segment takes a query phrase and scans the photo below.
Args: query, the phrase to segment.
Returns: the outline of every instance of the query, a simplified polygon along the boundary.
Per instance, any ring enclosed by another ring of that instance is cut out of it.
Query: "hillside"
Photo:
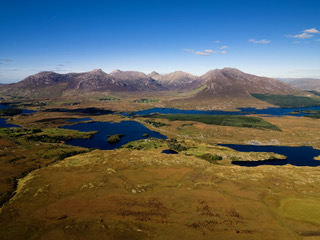
[[[304,90],[320,91],[320,79],[310,78],[282,78],[278,80],[280,80],[289,84],[299,89]]]
[[[259,107],[265,107],[270,105],[255,98],[251,94],[282,95],[306,95],[306,93],[283,82],[275,79],[265,77],[261,77],[245,73],[233,68],[226,68],[222,69],[218,69],[212,70],[201,76],[198,81],[204,84],[203,89],[191,97],[184,99],[177,99],[170,102],[182,108],[188,105],[191,105],[199,109],[204,109],[231,108],[235,106],[240,107],[250,106]]]
[[[303,92],[287,84],[275,79],[265,77],[261,77],[245,73],[237,69],[231,68],[225,68],[221,70],[219,69],[210,71],[200,77],[201,81],[206,83],[206,88],[201,92],[196,95],[199,97],[203,97],[215,95],[220,96],[248,96],[253,93],[260,94],[273,94],[288,95],[290,94],[295,95],[304,94]]]

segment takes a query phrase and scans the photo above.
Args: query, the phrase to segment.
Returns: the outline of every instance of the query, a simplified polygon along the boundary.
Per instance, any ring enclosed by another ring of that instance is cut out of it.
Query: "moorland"
[[[7,122],[20,127],[0,127],[0,223],[0,239],[233,239],[316,239],[320,237],[320,172],[318,167],[284,165],[280,166],[263,165],[256,167],[244,167],[233,165],[233,161],[260,161],[278,159],[285,161],[286,156],[270,152],[240,152],[218,144],[244,144],[290,146],[310,146],[319,150],[320,136],[319,113],[316,107],[312,110],[301,110],[301,107],[320,106],[320,96],[300,90],[274,79],[259,77],[228,68],[221,70],[213,70],[199,77],[179,72],[167,76],[154,73],[148,75],[118,71],[108,74],[98,70],[86,73],[61,75],[48,72],[33,75],[18,83],[0,87],[1,106],[13,106],[9,110],[1,109],[0,114]],[[67,125],[75,126],[80,123],[134,121],[154,132],[161,133],[165,138],[152,138],[146,132],[138,133],[140,140],[125,142],[126,134],[122,136],[120,131],[103,138],[105,144],[123,143],[121,147],[111,150],[81,147],[68,144],[72,139],[93,139],[97,131],[80,131],[60,128]],[[271,107],[292,107],[308,115],[301,116],[294,113],[286,116],[247,114],[230,116],[229,111],[238,111],[238,107],[266,108]],[[159,114],[137,115],[135,111],[153,108],[170,108],[226,111],[222,115],[190,114]],[[176,154],[167,154],[162,151],[170,149]],[[33,110],[23,114],[22,109]]]

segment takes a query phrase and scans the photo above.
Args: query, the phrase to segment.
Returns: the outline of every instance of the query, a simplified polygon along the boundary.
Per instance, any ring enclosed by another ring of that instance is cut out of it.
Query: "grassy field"
[[[46,129],[42,130],[38,129],[31,129],[15,128],[11,129],[5,128],[0,128],[0,205],[7,201],[12,195],[16,187],[17,180],[33,170],[44,167],[57,161],[76,154],[87,152],[89,151],[88,149],[66,145],[60,142],[64,140],[68,140],[74,138],[86,138],[91,137],[93,133],[81,133],[76,131],[60,129]]]
[[[218,143],[294,145],[310,145],[319,148],[320,130],[318,119],[289,116],[281,117],[219,116],[213,120],[206,116],[196,119],[197,115],[161,115],[155,119],[139,117],[133,119],[156,131],[168,136],[169,140],[147,138],[129,143],[120,149],[107,151],[92,150],[66,145],[62,142],[71,138],[90,137],[95,133],[84,133],[56,128],[67,123],[67,119],[88,117],[88,113],[68,112],[39,112],[27,115],[10,116],[8,122],[24,126],[20,129],[0,129],[0,199],[4,204],[0,210],[0,240],[53,239],[70,240],[77,239],[157,239],[269,239],[312,240],[320,237],[319,207],[320,191],[320,175],[318,167],[264,166],[250,168],[231,165],[231,161],[254,161],[285,157],[273,153],[239,152],[215,144]],[[115,110],[124,109],[136,110],[135,107],[152,107],[163,103],[133,103],[133,99],[141,99],[138,95],[129,100],[113,101],[105,100],[83,103],[81,99],[58,102],[50,101],[49,106],[29,106],[35,109],[39,107],[50,108],[62,107],[68,109],[96,107]],[[89,116],[95,121],[120,121],[128,119],[118,114]],[[170,148],[177,149],[179,154],[165,154],[161,152]],[[282,131],[275,131],[274,126]]]
[[[320,106],[320,97],[316,98],[300,96],[286,95],[274,95],[254,94],[250,94],[254,97],[260,100],[265,101],[271,104],[286,108],[305,107],[316,106]]]
[[[269,129],[277,131],[282,131],[278,127],[268,122],[261,118],[255,117],[242,116],[226,115],[214,115],[194,114],[156,114],[149,117],[152,118],[158,118],[167,119],[171,121],[193,121],[208,124],[214,125],[231,126],[262,129]]]
[[[253,168],[247,168],[228,165],[223,159],[220,165],[215,165],[195,157],[182,154],[171,155],[161,154],[161,148],[141,151],[125,149],[110,151],[96,151],[68,158],[60,162],[33,172],[19,182],[17,195],[1,209],[0,235],[4,240],[15,239],[173,239],[301,239],[305,236],[319,237],[317,213],[313,213],[296,218],[300,210],[295,210],[295,206],[302,206],[309,212],[312,207],[316,207],[317,201],[311,200],[319,197],[320,176],[318,169],[268,166]],[[293,202],[285,202],[291,198],[298,199]]]
[[[320,114],[319,113],[315,114],[305,115],[305,117],[317,119],[320,119]]]

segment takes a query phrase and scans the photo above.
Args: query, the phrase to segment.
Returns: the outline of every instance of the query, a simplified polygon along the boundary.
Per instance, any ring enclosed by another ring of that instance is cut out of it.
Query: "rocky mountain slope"
[[[90,72],[61,74],[47,71],[32,75],[17,83],[2,86],[0,90],[0,96],[7,95],[22,97],[48,97],[59,96],[70,93],[75,94],[89,93],[94,91],[109,92],[137,92],[141,93],[145,92],[164,91],[179,91],[181,92],[203,88],[193,97],[197,99],[212,98],[239,97],[246,98],[250,97],[252,93],[266,94],[299,95],[303,95],[303,92],[279,80],[247,74],[232,68],[219,69],[212,70],[199,77],[190,74],[185,72],[178,71],[163,75],[153,72],[148,75],[141,72],[133,71],[124,71],[116,70],[108,74],[100,69],[96,69]]]
[[[199,78],[198,76],[195,76],[189,73],[184,72],[180,71],[176,71],[168,74],[161,75],[155,72],[150,73],[149,76],[156,80],[160,83],[165,87],[172,90],[178,90],[191,89],[200,86],[202,82]]]
[[[221,109],[239,107],[269,107],[272,105],[254,98],[251,94],[285,95],[306,95],[306,93],[300,90],[295,88],[290,85],[275,79],[265,77],[261,77],[245,73],[233,68],[225,68],[223,69],[218,69],[212,70],[201,76],[198,81],[202,83],[202,88],[194,95],[190,97],[171,100],[169,104],[173,107],[185,109],[185,108],[204,109]]]
[[[109,75],[121,81],[124,81],[128,86],[132,86],[134,90],[135,89],[140,91],[147,90],[162,90],[163,88],[160,83],[159,84],[156,80],[141,72],[135,71],[126,71],[116,70],[112,72]]]
[[[212,70],[201,76],[200,79],[201,82],[205,83],[206,87],[205,89],[197,94],[198,97],[205,97],[214,96],[218,97],[229,96],[240,97],[249,96],[254,93],[259,94],[290,95],[288,94],[297,95],[305,94],[301,91],[287,84],[275,79],[264,77],[260,77],[242,72],[240,70],[233,68],[225,68],[220,70],[221,69]]]

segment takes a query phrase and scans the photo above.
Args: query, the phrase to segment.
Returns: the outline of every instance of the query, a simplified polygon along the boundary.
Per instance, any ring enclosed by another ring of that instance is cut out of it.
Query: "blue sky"
[[[96,68],[100,68],[108,73],[116,69],[141,71],[147,73],[154,71],[161,73],[167,73],[177,70],[186,71],[199,76],[212,69],[227,67],[234,67],[246,72],[262,76],[279,77],[309,77],[320,78],[320,0],[277,0],[226,0],[222,1],[186,0],[182,1],[152,0],[139,1],[107,0],[103,1],[91,0],[38,1],[29,0],[27,1],[0,1],[0,83],[16,82],[32,74],[47,70],[60,73],[89,71]]]

